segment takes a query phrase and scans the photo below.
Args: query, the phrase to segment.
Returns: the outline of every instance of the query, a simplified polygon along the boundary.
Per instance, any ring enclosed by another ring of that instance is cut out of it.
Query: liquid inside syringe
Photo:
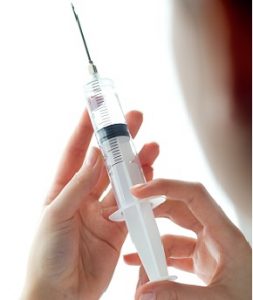
[[[107,168],[115,193],[117,203],[119,207],[129,205],[133,202],[134,198],[130,193],[130,187],[136,184],[145,182],[144,176],[137,156],[132,143],[130,135],[119,102],[117,95],[114,90],[112,81],[108,79],[96,78],[86,85],[86,95],[89,105],[89,112],[91,116],[92,123],[95,130],[95,134],[98,142],[106,161]]]

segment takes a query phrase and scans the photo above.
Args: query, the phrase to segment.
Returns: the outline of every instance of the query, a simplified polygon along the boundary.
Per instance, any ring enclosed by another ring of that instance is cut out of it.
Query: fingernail
[[[155,294],[153,293],[148,293],[143,295],[142,295],[140,299],[141,300],[155,300],[156,298],[155,299]]]
[[[146,186],[146,183],[139,183],[141,184],[137,184],[131,187],[131,191],[132,190],[143,188]]]
[[[94,147],[92,147],[86,159],[85,160],[85,165],[88,166],[92,167],[94,166],[96,162],[98,157],[98,153],[96,148]]]

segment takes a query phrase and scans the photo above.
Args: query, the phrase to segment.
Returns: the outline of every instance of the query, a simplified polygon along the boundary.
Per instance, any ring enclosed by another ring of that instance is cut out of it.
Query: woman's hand
[[[92,127],[86,110],[67,147],[51,190],[48,196],[37,235],[34,242],[29,261],[26,284],[24,289],[23,298],[27,300],[82,299],[98,299],[108,286],[118,260],[121,248],[126,236],[126,229],[124,223],[115,223],[108,220],[108,216],[116,210],[116,204],[111,191],[104,198],[100,199],[109,182],[102,158],[99,149],[93,148],[89,156],[85,158],[92,135]],[[153,143],[144,146],[139,155],[147,179],[152,179],[152,164],[157,156],[159,151],[157,144]],[[127,115],[128,126],[134,137],[142,124],[142,115],[138,112],[132,112]]]
[[[136,294],[136,299],[147,300],[163,300],[167,299],[188,300],[206,300],[210,299],[231,300],[251,300],[251,294],[252,275],[251,268],[251,248],[240,231],[235,227],[208,193],[203,185],[176,181],[159,179],[133,188],[133,194],[139,198],[144,198],[163,194],[167,196],[167,201],[158,208],[155,213],[157,217],[166,217],[181,226],[195,232],[197,237],[196,239],[180,236],[166,235],[163,239],[168,265],[196,274],[206,283],[206,287],[195,286],[166,281],[151,283],[147,283],[147,277],[142,267]],[[125,261],[129,264],[141,264],[137,254],[130,254],[125,256]]]

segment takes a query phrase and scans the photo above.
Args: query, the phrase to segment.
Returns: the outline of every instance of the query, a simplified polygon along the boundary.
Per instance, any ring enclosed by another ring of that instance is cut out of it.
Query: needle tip
[[[77,19],[77,15],[75,9],[75,8],[72,2],[71,1],[71,6],[74,14]]]

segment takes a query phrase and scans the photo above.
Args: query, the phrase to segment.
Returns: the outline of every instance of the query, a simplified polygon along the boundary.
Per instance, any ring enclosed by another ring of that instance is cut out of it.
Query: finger
[[[194,272],[193,263],[193,259],[191,258],[182,258],[178,259],[172,258],[167,258],[167,265],[184,271],[193,273]],[[132,253],[130,254],[124,255],[124,260],[126,264],[134,266],[140,265],[142,264],[138,254],[136,253]]]
[[[136,253],[132,253],[128,254],[125,254],[123,257],[125,263],[129,265],[134,265],[132,266],[139,265],[139,267],[142,263],[138,254]]]
[[[73,176],[80,168],[83,163],[84,158],[86,153],[89,146],[93,131],[89,116],[87,110],[85,110],[77,126],[74,131],[66,148],[61,159],[55,178],[49,193],[46,200],[46,204],[48,204],[59,194],[62,189],[69,181]]]
[[[163,245],[166,258],[188,258],[192,257],[193,254],[195,249],[196,243],[196,239],[191,238],[182,236],[170,235],[166,235],[162,237],[162,239]],[[130,254],[124,255],[124,260],[127,264],[132,265],[140,265],[141,263],[140,259],[137,253],[134,253]]]
[[[132,137],[134,138],[138,132],[140,128],[143,121],[143,114],[141,112],[137,111],[132,111],[127,114],[126,115],[126,120],[128,127],[128,128],[130,132]]]
[[[202,225],[213,227],[219,227],[223,225],[225,220],[227,220],[224,214],[220,208],[212,198],[201,184],[191,183],[173,180],[158,179],[136,187],[132,189],[133,194],[137,197],[142,198],[163,194],[168,198],[178,200],[184,202],[189,209],[195,217],[199,220]]]
[[[148,283],[141,286],[137,289],[135,300],[141,300],[145,299],[154,300],[173,299],[182,300],[203,300],[216,299],[215,291],[213,288],[209,287],[196,286],[183,284],[178,283],[169,281],[162,281],[160,282]],[[221,296],[219,299],[223,299]]]
[[[142,166],[142,171],[143,169],[144,176],[147,181],[149,181],[153,179],[154,170],[152,166],[149,166],[145,165],[147,166]]]
[[[122,238],[122,243],[123,243],[127,234],[127,230],[126,223],[124,222],[115,222],[110,220],[109,217],[112,214],[118,210],[118,208],[117,206],[114,206],[110,207],[102,208],[102,210],[101,212],[104,219],[110,222],[113,222],[115,227],[116,225],[119,229],[121,234],[120,233],[120,237]]]
[[[153,177],[153,169],[151,166],[154,162],[159,154],[159,146],[157,143],[151,142],[153,143],[145,144],[139,153],[139,157],[146,180],[151,180]],[[104,207],[111,206],[115,205],[116,203],[113,192],[114,191],[110,190],[103,200],[103,205]]]
[[[139,276],[136,289],[137,289],[146,283],[149,282],[149,279],[143,266],[141,266],[139,270]]]
[[[196,239],[195,239],[188,237],[172,235],[166,235],[162,237],[166,258],[167,257],[177,258],[192,257],[193,254],[195,249],[196,243]]]
[[[61,221],[66,220],[72,217],[76,212],[80,208],[82,201],[88,201],[89,197],[95,182],[98,180],[101,170],[103,166],[103,162],[100,151],[96,148],[92,148],[91,152],[85,161],[82,167],[73,177],[56,198],[47,208],[51,213],[57,221]]]
[[[87,110],[85,110],[68,144],[60,162],[54,181],[46,200],[45,205],[49,204],[60,192],[73,176],[81,167],[92,137],[93,130]],[[132,135],[135,136],[139,129],[141,125],[143,118],[141,113],[137,111],[131,111],[126,116],[127,122],[129,122],[129,126],[132,131]],[[104,185],[108,184],[108,179],[105,171],[105,176],[101,182],[101,186],[103,183]]]
[[[112,205],[114,206],[104,207],[102,209],[102,216],[107,220],[108,220],[110,215],[117,211],[118,209],[117,205]]]
[[[107,193],[102,201],[102,207],[105,208],[113,206],[115,207],[117,204],[114,194],[113,190],[111,188],[108,193]],[[118,206],[116,210],[120,209],[118,208]]]
[[[180,258],[182,259],[169,258],[167,261],[168,266],[170,266],[181,270],[184,271],[192,273],[194,272],[194,268],[193,259],[191,258]]]
[[[107,187],[109,183],[109,180],[107,172],[105,165],[103,165],[103,167],[101,171],[101,173],[97,182],[94,186],[92,190],[93,199],[97,201],[98,201],[100,197]]]
[[[180,226],[193,231],[197,234],[203,229],[203,226],[197,219],[186,205],[184,202],[175,200],[166,200],[164,203],[157,207],[154,211],[155,217],[164,217],[168,218]]]
[[[142,167],[147,166],[152,166],[159,154],[159,146],[157,143],[153,142],[150,143],[146,144],[142,147],[142,148],[138,155],[140,160],[140,163]]]

